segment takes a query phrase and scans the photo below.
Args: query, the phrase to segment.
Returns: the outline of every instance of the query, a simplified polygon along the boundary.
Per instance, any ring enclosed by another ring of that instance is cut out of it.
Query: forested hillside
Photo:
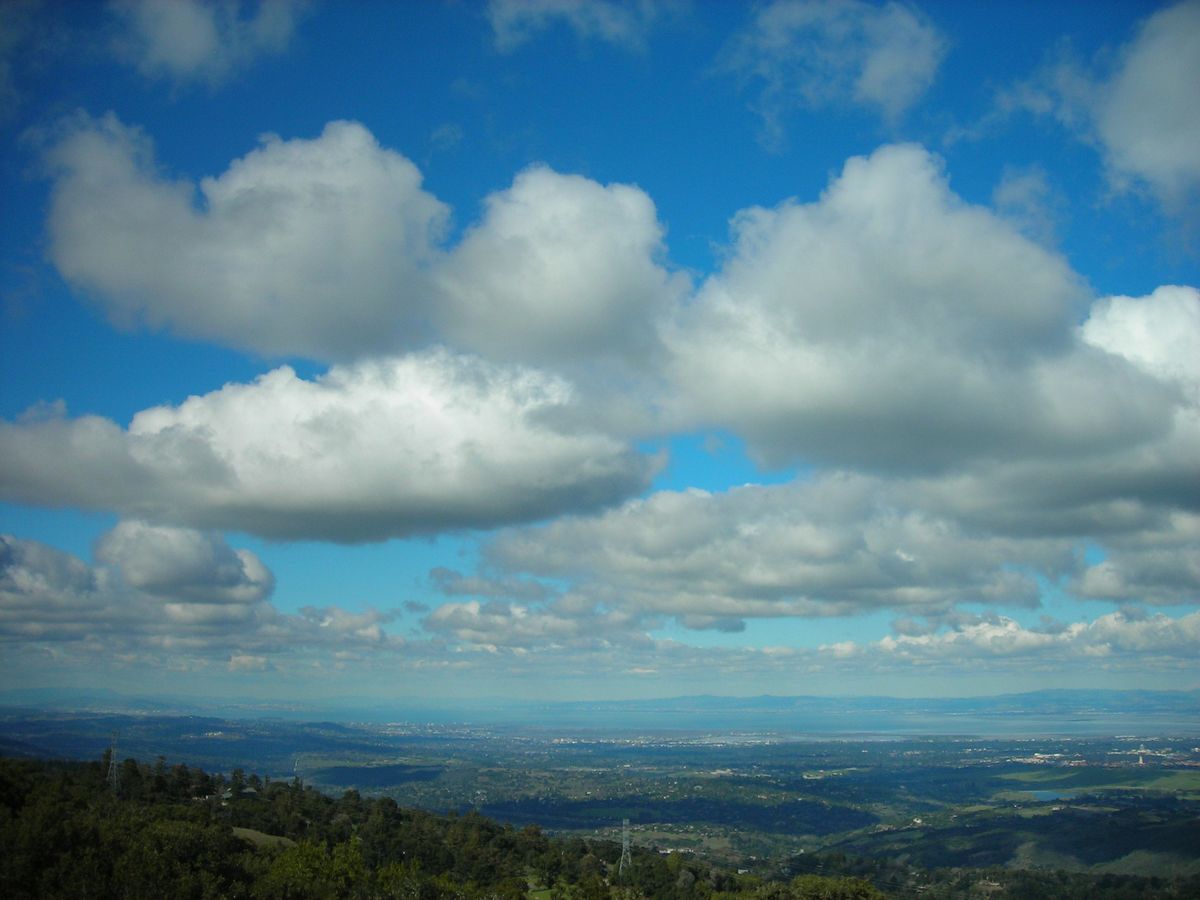
[[[698,861],[637,848],[624,876],[617,872],[622,847],[612,842],[549,838],[533,825],[518,830],[474,814],[440,816],[398,807],[390,798],[365,798],[351,790],[335,800],[295,781],[273,782],[236,770],[227,778],[185,766],[145,765],[128,759],[118,767],[117,791],[106,781],[107,763],[58,763],[0,760],[0,895],[11,898],[196,898],[243,897],[282,900],[289,898],[526,898],[690,897],[869,898],[884,896],[860,879],[801,876],[788,883],[765,883],[755,877],[720,871]]]
[[[90,763],[0,759],[0,896],[7,898],[263,898],[411,898],[417,900],[496,898],[551,900],[574,898],[697,898],[715,900],[742,898],[825,898],[829,900],[894,897],[1087,898],[1194,897],[1200,895],[1200,879],[1060,872],[1049,867],[1025,870],[918,863],[912,847],[894,848],[888,855],[808,854],[774,862],[769,877],[714,866],[698,856],[633,847],[631,863],[620,871],[621,845],[612,841],[547,835],[535,824],[516,829],[473,812],[441,815],[401,807],[388,797],[364,797],[352,789],[334,799],[296,780],[272,781],[236,769],[226,777],[184,765],[168,766],[161,757],[154,765],[125,759],[110,779],[107,759]]]

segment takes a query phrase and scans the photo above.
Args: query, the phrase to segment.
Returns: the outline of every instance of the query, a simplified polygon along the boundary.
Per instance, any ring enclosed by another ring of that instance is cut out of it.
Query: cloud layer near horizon
[[[55,654],[67,649],[83,665],[97,657],[149,661],[175,668],[217,664],[233,671],[265,668],[270,658],[318,650],[323,661],[333,663],[339,653],[357,650],[394,653],[405,645],[402,639],[386,635],[380,626],[392,617],[376,611],[352,613],[338,607],[306,608],[296,615],[280,613],[269,601],[274,578],[253,552],[233,549],[217,534],[124,520],[98,539],[96,554],[102,564],[91,567],[78,558],[35,541],[0,534],[0,642],[17,655],[35,646]]]
[[[703,670],[715,677],[899,672],[917,665],[930,671],[955,670],[967,659],[984,674],[1070,665],[1177,669],[1188,666],[1200,628],[1200,612],[1174,619],[1129,608],[1088,622],[1027,628],[1004,616],[963,616],[944,630],[912,630],[870,644],[845,642],[818,647],[698,648],[674,641],[650,639],[640,618],[567,598],[545,607],[473,601],[446,603],[425,619],[432,639],[412,641],[388,632],[396,614],[372,609],[356,612],[334,605],[307,607],[294,614],[282,613],[269,602],[269,574],[250,551],[234,550],[213,534],[125,521],[99,539],[106,561],[97,567],[39,542],[0,535],[0,641],[11,664],[51,656],[64,671],[99,663],[142,669],[148,665],[183,672],[276,672],[282,678],[328,677],[353,668],[387,666],[389,671],[491,673],[491,677],[579,677],[593,675],[598,664],[621,679]],[[145,585],[142,552],[124,542],[136,534],[156,547],[153,585]],[[185,583],[197,592],[190,596],[168,595],[152,588]],[[240,558],[242,575],[233,575],[226,562]]]

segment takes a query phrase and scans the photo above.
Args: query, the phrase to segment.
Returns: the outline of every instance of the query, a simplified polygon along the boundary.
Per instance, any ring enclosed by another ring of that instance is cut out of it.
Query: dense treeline
[[[794,857],[784,868],[784,874],[791,875],[813,873],[860,878],[877,886],[888,896],[904,897],[919,896],[926,900],[954,900],[966,897],[986,897],[990,900],[1114,900],[1194,900],[1200,896],[1200,876],[1179,877],[1084,873],[1042,868],[1020,869],[1003,866],[969,867],[946,866],[930,869],[915,866],[910,855],[879,857],[863,857],[834,852],[825,852]]]
[[[107,763],[59,763],[0,759],[0,896],[7,898],[253,898],[259,900],[342,898],[601,900],[642,897],[711,900],[815,898],[854,900],[889,896],[1023,898],[1180,898],[1200,896],[1200,878],[1155,878],[1002,868],[922,868],[909,853],[870,858],[830,852],[794,857],[773,881],[723,871],[697,859],[634,847],[632,866],[623,877],[618,871],[620,845],[609,841],[548,837],[535,825],[515,829],[473,813],[441,816],[400,807],[390,799],[363,797],[353,790],[333,799],[297,781],[275,782],[236,769],[228,776],[210,775],[194,767],[126,761],[118,767],[117,792],[106,782]]]
[[[787,882],[765,883],[755,877],[719,871],[700,861],[635,849],[630,870],[619,876],[620,846],[611,842],[550,838],[534,825],[517,830],[474,814],[440,816],[400,807],[389,798],[366,798],[351,790],[335,800],[298,782],[273,782],[236,770],[225,778],[182,765],[168,767],[161,758],[153,766],[127,760],[118,767],[117,791],[107,783],[108,764],[0,760],[0,896],[11,898],[257,898],[275,900],[302,898],[411,898],[417,900],[496,898],[697,898],[715,900],[756,897],[853,899],[883,897],[863,879],[802,874]]]

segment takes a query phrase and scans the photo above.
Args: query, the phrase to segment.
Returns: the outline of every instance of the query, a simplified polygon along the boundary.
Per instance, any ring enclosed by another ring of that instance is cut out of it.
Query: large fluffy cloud
[[[733,72],[762,84],[755,105],[764,120],[767,143],[777,145],[782,142],[785,116],[794,108],[819,108],[848,102],[875,110],[893,122],[914,105],[932,82],[946,47],[945,39],[923,15],[911,7],[894,1],[880,5],[859,0],[776,0],[757,9],[752,24],[730,44],[726,63]]]
[[[669,274],[656,260],[664,254],[663,231],[650,198],[638,188],[621,184],[604,186],[580,176],[563,175],[539,166],[520,173],[510,188],[487,198],[485,219],[469,231],[438,273],[442,298],[439,319],[448,340],[495,357],[554,363],[604,354],[643,357],[655,344],[652,326],[657,315],[687,290],[686,278]]]
[[[1194,605],[1200,593],[1200,479],[1200,420],[1194,395],[1179,387],[1190,378],[1171,340],[1153,342],[1134,327],[1110,347],[1114,359],[1129,359],[1117,371],[1166,406],[1166,428],[1064,455],[1033,443],[1005,458],[962,458],[949,470],[904,475],[837,473],[813,474],[785,485],[748,485],[715,494],[697,490],[659,492],[598,515],[503,532],[488,544],[481,577],[452,579],[456,588],[471,585],[478,596],[532,597],[529,577],[549,580],[542,585],[641,615],[672,615],[687,627],[734,629],[742,618],[850,615],[882,610],[943,620],[966,603],[992,608],[1037,607],[1049,586],[1058,585],[1081,598],[1160,605]],[[1194,300],[1189,292],[1160,291],[1129,311],[1120,297],[1101,302],[1079,332],[1100,343],[1113,314],[1162,316],[1156,298]],[[1174,338],[1186,331],[1187,313],[1175,319]],[[1200,347],[1200,339],[1185,336],[1182,343]],[[848,403],[846,416],[862,413]]]
[[[123,27],[116,44],[117,53],[148,77],[166,77],[178,82],[203,81],[216,85],[261,56],[280,53],[290,42],[298,14],[305,4],[304,0],[261,0],[248,6],[240,0],[110,0],[110,8]]]
[[[64,123],[44,156],[54,182],[48,226],[51,259],[65,277],[95,299],[119,325],[143,324],[268,355],[298,355],[320,360],[345,359],[421,346],[442,339],[500,360],[555,364],[598,357],[643,361],[656,346],[655,317],[688,290],[687,279],[665,268],[664,231],[649,196],[634,186],[597,182],[535,166],[519,174],[510,188],[487,197],[485,215],[450,253],[440,244],[449,210],[421,187],[421,174],[407,158],[380,146],[364,126],[334,121],[317,138],[286,140],[267,135],[258,149],[233,162],[223,174],[199,182],[170,181],[158,170],[149,138],[110,115],[98,120],[81,115]]]
[[[817,202],[745,210],[734,219],[734,248],[722,271],[710,278],[666,333],[673,377],[691,420],[731,427],[748,438],[755,453],[771,462],[802,460],[895,469],[937,469],[976,460],[1090,454],[1133,445],[1170,432],[1175,400],[1168,388],[1118,357],[1078,342],[1075,327],[1087,302],[1086,291],[1063,259],[1038,247],[989,210],[966,204],[949,189],[938,159],[916,146],[885,146],[868,157],[851,159]]]
[[[317,139],[285,141],[268,135],[259,148],[233,163],[225,173],[199,182],[171,181],[159,173],[148,137],[109,115],[97,120],[81,116],[64,125],[64,134],[47,150],[46,161],[55,179],[49,218],[50,256],[63,275],[99,301],[113,319],[124,324],[141,323],[268,354],[298,354],[318,359],[337,358],[409,345],[427,338],[428,299],[424,270],[430,261],[448,211],[421,187],[420,171],[403,156],[381,147],[364,127],[351,122],[331,122]]]
[[[570,385],[532,370],[497,367],[439,350],[420,355],[335,367],[315,381],[301,379],[288,367],[277,369],[248,384],[232,384],[212,393],[139,413],[126,429],[99,417],[41,419],[0,425],[0,493],[19,502],[111,509],[159,522],[245,530],[269,536],[354,542],[458,528],[481,528],[603,506],[643,489],[653,462],[592,429],[571,429],[561,420],[572,415]]]

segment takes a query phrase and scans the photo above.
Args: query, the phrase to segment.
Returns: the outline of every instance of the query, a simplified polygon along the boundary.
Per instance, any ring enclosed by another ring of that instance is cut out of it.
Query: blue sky
[[[1051,687],[1190,688],[1200,685],[1200,94],[1200,4],[874,3],[840,0],[733,3],[495,0],[489,3],[141,2],[62,4],[25,0],[0,7],[0,341],[0,676],[5,686],[56,686],[289,699],[569,698],[776,693],[983,694]]]

